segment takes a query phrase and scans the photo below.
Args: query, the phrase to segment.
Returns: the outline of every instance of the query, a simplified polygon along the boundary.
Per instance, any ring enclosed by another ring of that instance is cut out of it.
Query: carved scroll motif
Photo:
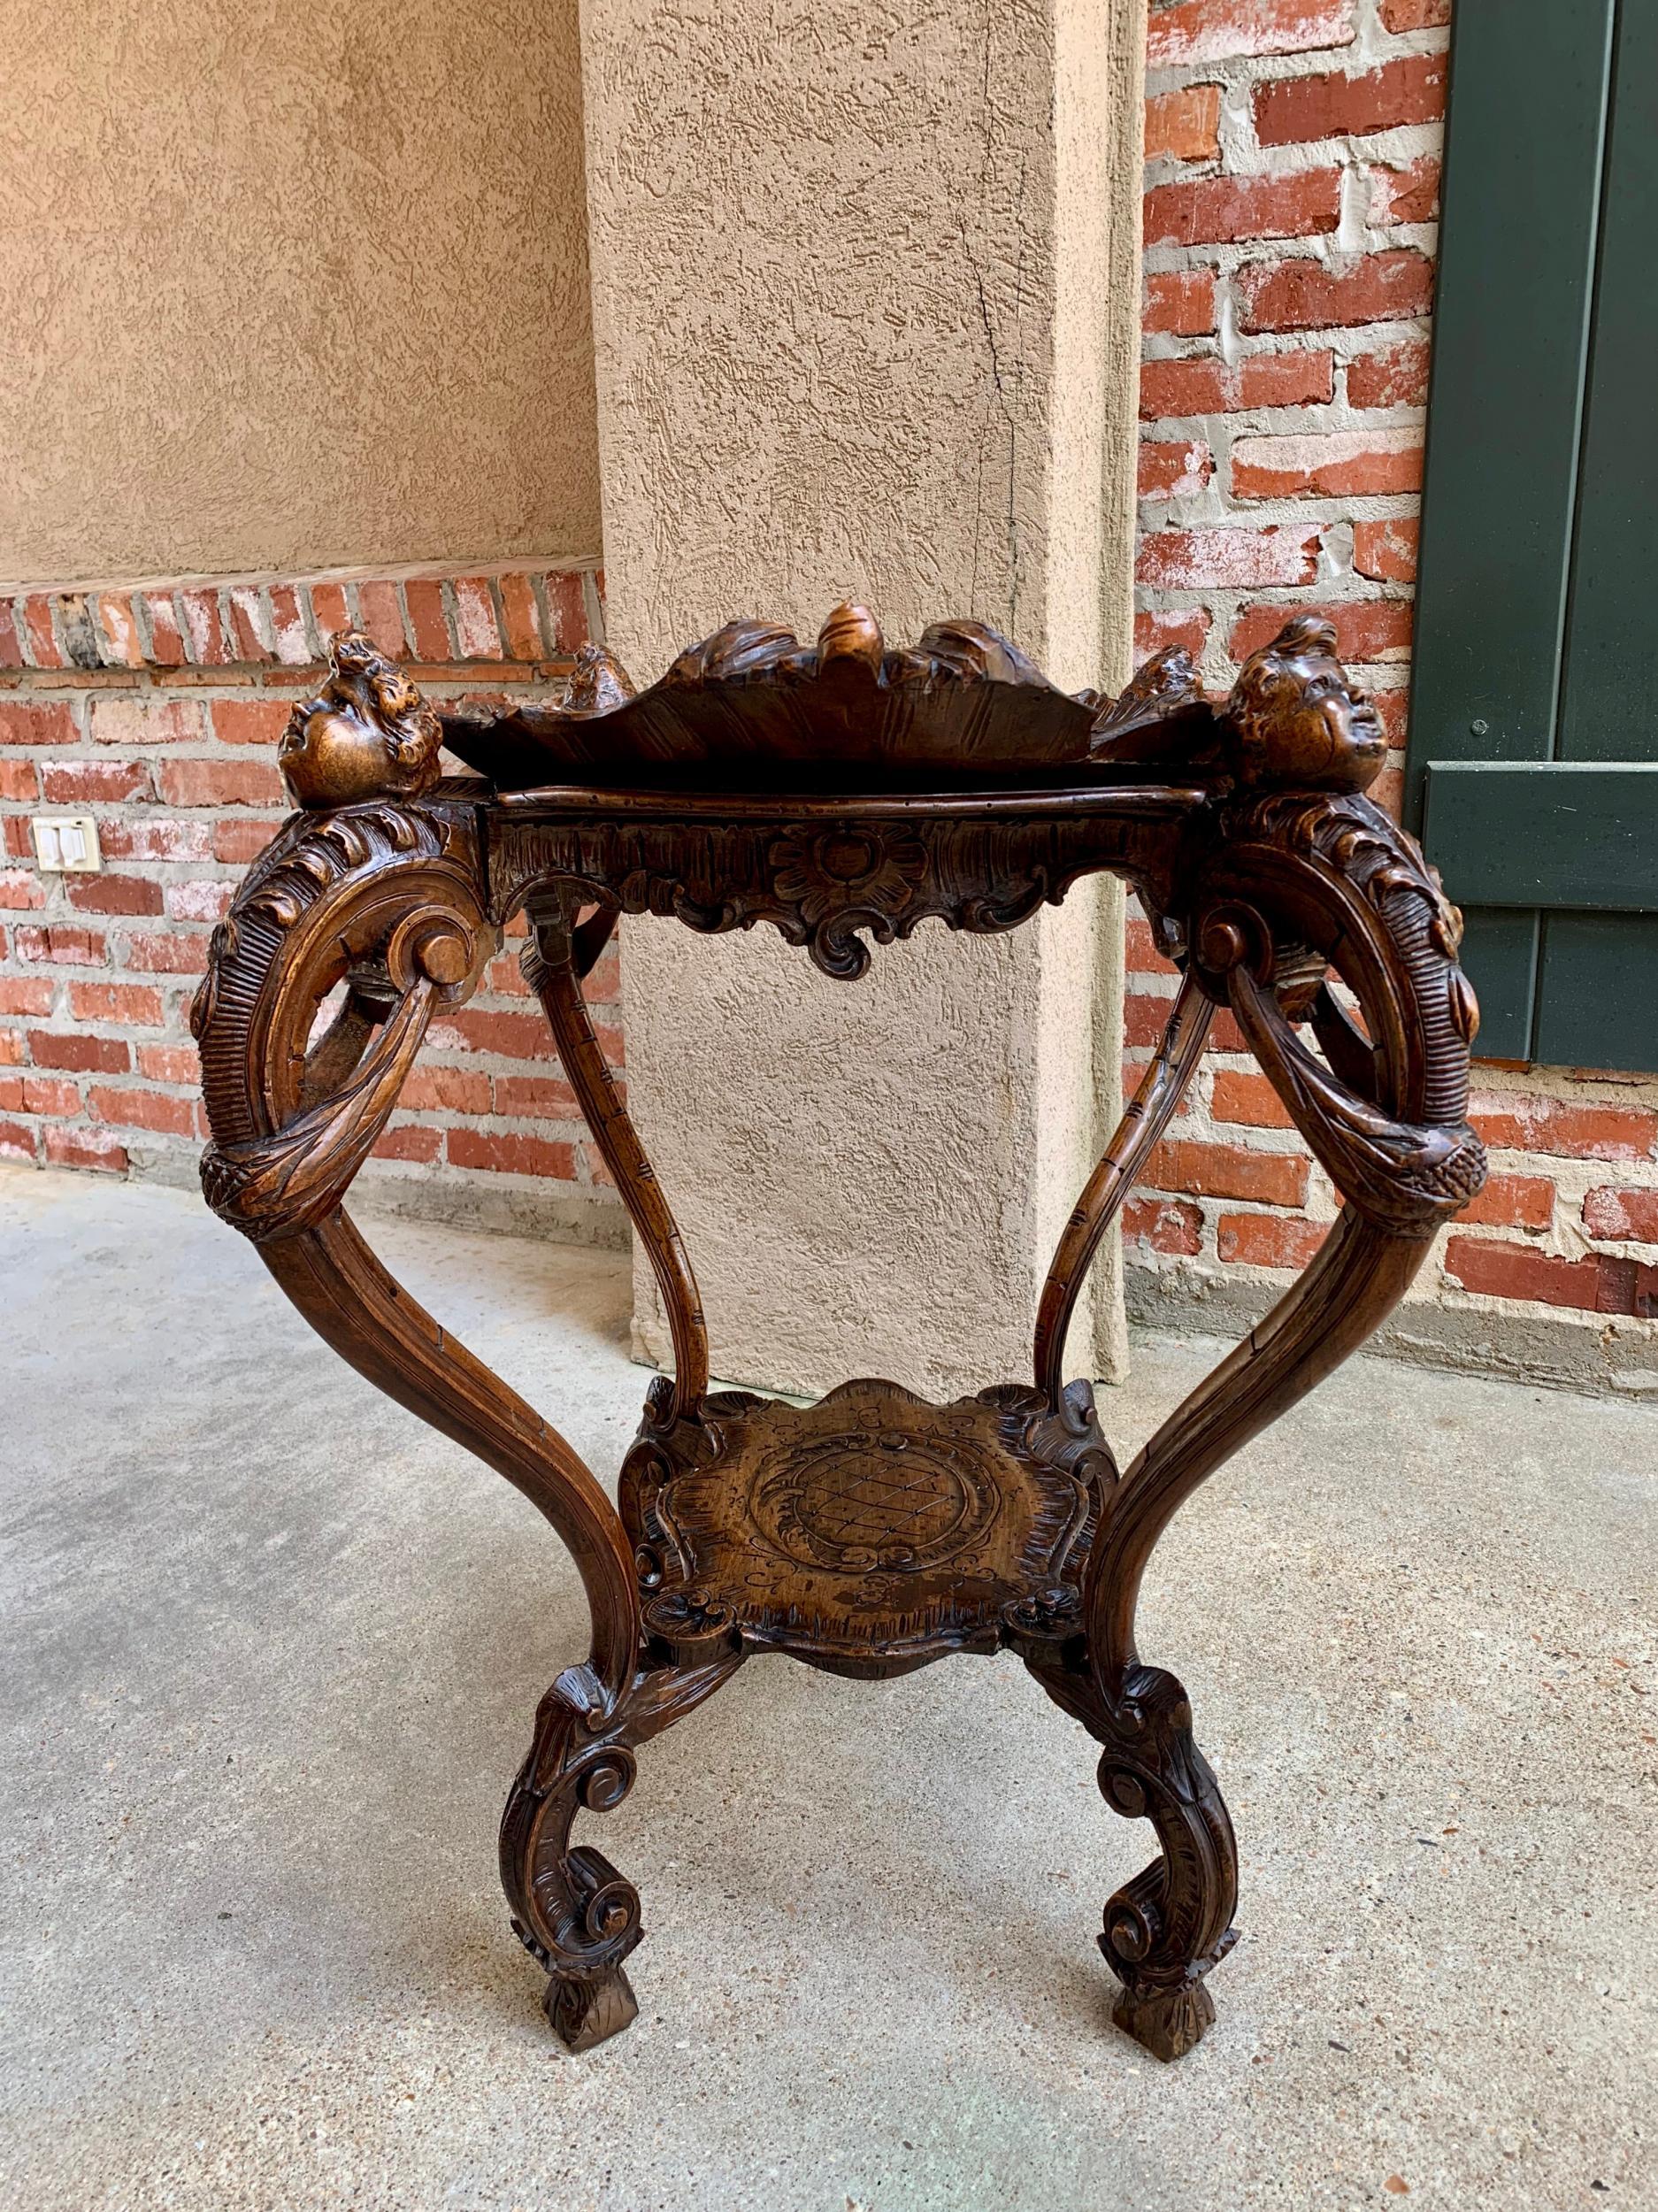
[[[1241,964],[1231,972],[1232,1009],[1248,1042],[1314,1154],[1345,1197],[1365,1218],[1400,1235],[1427,1235],[1476,1196],[1486,1179],[1485,1149],[1471,1129],[1402,1125],[1347,1088],[1300,1041],[1271,995]]]
[[[508,815],[492,840],[493,889],[498,906],[511,906],[524,883],[556,879],[572,900],[676,918],[699,933],[714,933],[769,923],[833,979],[855,981],[869,968],[870,945],[907,938],[929,918],[974,934],[1010,930],[1047,903],[1057,903],[1081,876],[1112,864],[1157,876],[1170,827],[1182,811],[1179,797],[1148,796],[1138,810],[1132,793],[1119,813],[994,822],[933,817],[895,819],[849,811],[828,822],[780,807],[773,822],[595,819],[567,822]]]
[[[1484,1180],[1484,1152],[1466,1124],[1469,1051],[1479,1018],[1473,993],[1457,962],[1462,922],[1415,841],[1363,798],[1304,799],[1283,794],[1218,814],[1209,858],[1200,867],[1193,926],[1197,963],[1217,993],[1227,995],[1297,1125],[1343,1189],[1401,1228],[1421,1205],[1420,1233],[1472,1196]],[[1362,1033],[1320,980],[1328,962],[1355,994],[1366,1025]],[[1332,1060],[1323,1069],[1293,1035],[1291,1021],[1309,1017]],[[1281,976],[1298,956],[1312,988],[1286,996]],[[1377,1187],[1396,1167],[1401,1180],[1396,1201]]]
[[[1096,1781],[1105,1801],[1124,1818],[1149,1817],[1157,1832],[1162,1855],[1109,1898],[1098,1944],[1123,1987],[1115,2015],[1117,2024],[1167,2062],[1194,2047],[1216,2016],[1202,1978],[1232,1947],[1238,1886],[1234,1832],[1213,1773],[1194,1741],[1189,1701],[1180,1682],[1166,1671],[1136,1664],[1125,1673],[1113,1694],[1073,1655],[1026,1662],[1052,1698],[1102,1745]]]
[[[211,946],[209,971],[192,1009],[214,1134],[203,1160],[203,1194],[220,1216],[260,1242],[315,1226],[336,1207],[387,1125],[435,1006],[464,995],[495,933],[485,919],[464,815],[418,814],[379,803],[292,826],[250,874]],[[334,1089],[303,1110],[310,1024],[324,995],[352,964],[347,947],[383,977],[385,1025]],[[343,930],[332,926],[343,894],[351,918]],[[280,1052],[258,1064],[278,1037]]]

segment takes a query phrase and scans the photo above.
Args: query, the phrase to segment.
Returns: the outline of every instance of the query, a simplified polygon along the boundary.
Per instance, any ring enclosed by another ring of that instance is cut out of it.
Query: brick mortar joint
[[[597,563],[584,556],[581,561],[418,565],[256,579],[216,578],[80,587],[0,586],[0,654],[7,671],[60,680],[125,682],[149,672],[183,686],[203,672],[209,681],[280,668],[289,681],[324,659],[329,635],[346,625],[362,627],[398,660],[432,668],[470,664],[528,667],[564,657],[604,630]]]
[[[1286,182],[1328,171],[1393,169],[1405,164],[1441,155],[1445,127],[1439,119],[1399,121],[1336,135],[1262,143],[1237,134],[1228,140],[1224,128],[1227,111],[1223,103],[1223,134],[1215,153],[1192,157],[1163,153],[1148,157],[1143,182],[1148,195],[1183,185],[1200,186],[1233,181]],[[1420,226],[1401,224],[1366,226],[1378,235]]]
[[[395,583],[541,573],[577,574],[602,570],[603,555],[591,553],[539,554],[474,561],[453,559],[420,563],[395,563],[287,571],[221,572],[162,574],[73,580],[0,580],[0,597],[117,595],[150,593],[167,595],[184,590],[296,589],[323,585],[381,581]]]
[[[1379,0],[1358,0],[1347,15],[1351,35],[1344,41],[1258,53],[1220,54],[1203,59],[1163,62],[1148,58],[1146,79],[1148,92],[1171,88],[1174,84],[1213,80],[1218,73],[1244,72],[1266,75],[1339,73],[1366,74],[1386,61],[1412,54],[1444,52],[1449,46],[1449,32],[1444,25],[1395,32],[1383,22]],[[1154,4],[1148,30],[1155,42],[1160,7]],[[1245,6],[1239,12],[1245,20],[1251,11]]]
[[[1148,242],[1145,248],[1144,273],[1153,275],[1210,273],[1224,280],[1245,268],[1304,260],[1314,262],[1336,275],[1351,273],[1379,257],[1415,251],[1432,262],[1437,253],[1439,226],[1439,219],[1377,227],[1373,235],[1352,245],[1341,242],[1337,229],[1279,236],[1262,235],[1224,240]],[[1238,334],[1241,336],[1297,344],[1316,342],[1325,325]],[[1353,327],[1376,328],[1374,323]],[[1391,319],[1410,319],[1402,314]]]

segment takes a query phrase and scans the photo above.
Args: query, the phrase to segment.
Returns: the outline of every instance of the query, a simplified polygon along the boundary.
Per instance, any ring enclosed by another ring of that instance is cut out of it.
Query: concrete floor
[[[1104,1895],[1147,1857],[1149,1832],[1103,1809],[1087,1744],[1009,1660],[952,1664],[871,1687],[775,1661],[748,1666],[708,1709],[644,1752],[635,1793],[602,1824],[603,1847],[643,1893],[638,2025],[594,2055],[569,2058],[541,2023],[537,1974],[509,1933],[493,1868],[495,1821],[542,1686],[586,1646],[580,1587],[557,1544],[514,1492],[372,1391],[305,1331],[244,1245],[183,1194],[19,1172],[0,1180],[0,1264],[11,1361],[4,1474],[4,1844],[13,1870],[0,1927],[0,2204],[20,2211],[321,2206],[695,2212],[1222,2212],[1417,2202],[1470,2208],[1656,2203],[1654,1591],[1658,1586],[1658,1411],[1357,1362],[1209,1485],[1161,1553],[1142,1642],[1184,1674],[1241,1837],[1243,1939],[1213,1979],[1220,2021],[1197,2054],[1165,2070],[1114,2032],[1094,1935]],[[625,1357],[626,1271],[616,1257],[385,1222],[375,1235],[414,1289],[612,1471],[634,1422],[643,1377]],[[1138,1440],[1214,1349],[1167,1342],[1142,1351],[1107,1425]]]

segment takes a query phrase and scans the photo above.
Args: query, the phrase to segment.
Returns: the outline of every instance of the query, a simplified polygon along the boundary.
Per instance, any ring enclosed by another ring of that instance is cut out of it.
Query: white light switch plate
[[[89,815],[31,817],[31,828],[38,867],[43,872],[96,872],[101,870],[101,856],[96,819]]]

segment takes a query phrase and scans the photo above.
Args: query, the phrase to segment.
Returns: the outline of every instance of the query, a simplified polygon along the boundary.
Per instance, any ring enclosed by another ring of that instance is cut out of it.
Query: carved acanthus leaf
[[[1409,979],[1410,1004],[1396,1010],[1417,1036],[1422,1055],[1421,1113],[1424,1122],[1449,1125],[1462,1123],[1468,1096],[1468,1047],[1478,1028],[1478,1010],[1473,989],[1457,963],[1462,918],[1446,900],[1437,871],[1426,861],[1416,841],[1365,797],[1286,794],[1263,796],[1224,810],[1217,823],[1218,864],[1245,849],[1272,850],[1312,862],[1318,877],[1347,885],[1373,914]]]
[[[1098,754],[1107,749],[1108,741],[1132,729],[1159,723],[1202,701],[1192,658],[1185,648],[1171,647],[1160,650],[1142,665],[1119,695],[1104,703],[1097,710],[1093,726],[1093,750]]]
[[[264,967],[260,959],[245,956],[244,939],[268,934],[279,937],[293,928],[319,899],[372,863],[406,858],[434,858],[449,851],[457,839],[457,819],[448,814],[373,802],[320,818],[303,814],[291,818],[244,876],[228,916],[213,930],[208,968],[191,1005],[188,1023],[198,1043],[206,1041],[226,991],[239,996],[263,985]]]

